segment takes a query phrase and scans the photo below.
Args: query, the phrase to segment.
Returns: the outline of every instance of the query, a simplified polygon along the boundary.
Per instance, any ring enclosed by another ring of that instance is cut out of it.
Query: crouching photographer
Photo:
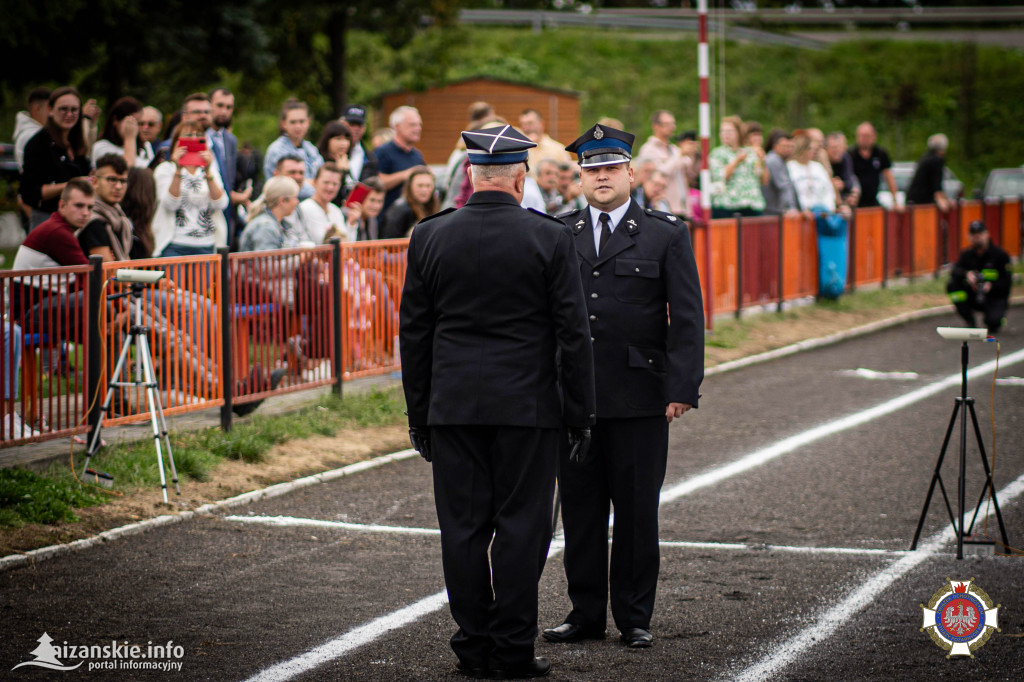
[[[971,328],[976,326],[975,311],[982,312],[985,325],[990,335],[996,334],[1003,323],[1007,308],[1012,278],[1010,258],[1004,250],[992,243],[984,221],[973,221],[968,227],[970,247],[962,251],[952,271],[947,290],[958,313]]]

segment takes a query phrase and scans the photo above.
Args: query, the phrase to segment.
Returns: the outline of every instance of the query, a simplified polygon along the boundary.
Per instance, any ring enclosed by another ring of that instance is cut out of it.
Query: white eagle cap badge
[[[600,140],[604,137],[604,133],[600,126],[596,124],[595,129],[593,135],[594,139]]]
[[[935,644],[947,652],[947,657],[964,656],[973,657],[973,652],[985,644],[994,631],[1000,631],[998,624],[998,611],[1001,605],[994,605],[990,597],[973,583],[973,578],[966,580],[952,580],[947,578],[947,584],[933,594],[927,605],[921,604],[923,615],[922,631],[926,630]]]

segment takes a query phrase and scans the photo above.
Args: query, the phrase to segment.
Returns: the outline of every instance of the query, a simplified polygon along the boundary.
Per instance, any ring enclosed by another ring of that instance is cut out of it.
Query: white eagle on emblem
[[[958,603],[958,612],[954,615],[954,606],[950,605],[945,611],[943,618],[943,623],[947,630],[954,633],[958,636],[963,636],[965,632],[971,631],[976,625],[978,621],[977,613],[973,607],[969,605],[964,613],[964,603]]]

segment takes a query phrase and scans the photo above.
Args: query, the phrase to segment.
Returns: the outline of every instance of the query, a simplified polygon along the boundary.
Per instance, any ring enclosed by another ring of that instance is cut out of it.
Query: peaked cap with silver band
[[[632,145],[636,136],[632,134],[603,125],[597,124],[587,131],[572,143],[566,147],[566,151],[577,154],[580,166],[584,168],[589,167],[627,163],[631,160]]]
[[[488,128],[470,132],[466,131],[462,132],[462,137],[466,144],[470,164],[477,165],[491,165],[510,164],[526,162],[528,158],[528,149],[536,147],[536,143],[531,140],[510,125],[506,125],[500,128]]]

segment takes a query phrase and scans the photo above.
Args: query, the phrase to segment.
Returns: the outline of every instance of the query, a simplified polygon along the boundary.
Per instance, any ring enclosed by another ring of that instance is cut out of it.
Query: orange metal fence
[[[402,288],[406,272],[408,238],[342,244],[342,287],[344,294],[342,304],[343,363],[345,379],[391,372],[399,369],[398,346],[398,313]]]
[[[224,397],[220,375],[221,359],[220,326],[217,313],[222,291],[218,255],[209,255],[105,263],[102,267],[105,296],[129,293],[103,307],[101,318],[104,335],[101,380],[101,401],[105,394],[129,328],[135,322],[137,310],[141,308],[143,326],[148,328],[148,337],[162,404],[167,415],[179,414],[220,405]],[[116,387],[106,425],[116,425],[134,421],[149,414],[145,390],[137,387]],[[166,275],[156,284],[142,286],[139,298],[130,295],[130,286],[115,279],[116,271],[122,268],[163,271]],[[141,375],[140,360],[133,348],[117,382],[140,380]]]
[[[90,266],[77,266],[0,272],[0,295],[5,313],[0,323],[0,379],[3,392],[0,414],[0,444],[11,445],[82,433],[89,429],[85,424],[89,341],[86,331],[88,316],[86,303],[90,290]]]
[[[230,254],[228,311],[230,331],[233,403],[240,404],[262,399],[273,393],[291,392],[333,383],[335,358],[334,289],[333,245],[319,247]]]
[[[816,227],[813,218],[800,214],[778,218],[742,218],[714,220],[693,228],[693,244],[705,297],[706,324],[711,327],[714,316],[728,313],[739,314],[746,307],[763,307],[765,303],[816,296],[818,292],[818,265]],[[880,207],[856,210],[848,224],[848,288],[886,283],[892,277],[916,277],[937,274],[944,265],[954,260],[967,240],[967,228],[971,221],[985,219],[994,242],[1007,250],[1015,260],[1021,257],[1022,202],[1017,199],[987,204],[979,201],[963,201],[946,214],[931,205],[910,206],[904,212],[888,211]],[[780,276],[771,275],[772,269],[778,269]]]

